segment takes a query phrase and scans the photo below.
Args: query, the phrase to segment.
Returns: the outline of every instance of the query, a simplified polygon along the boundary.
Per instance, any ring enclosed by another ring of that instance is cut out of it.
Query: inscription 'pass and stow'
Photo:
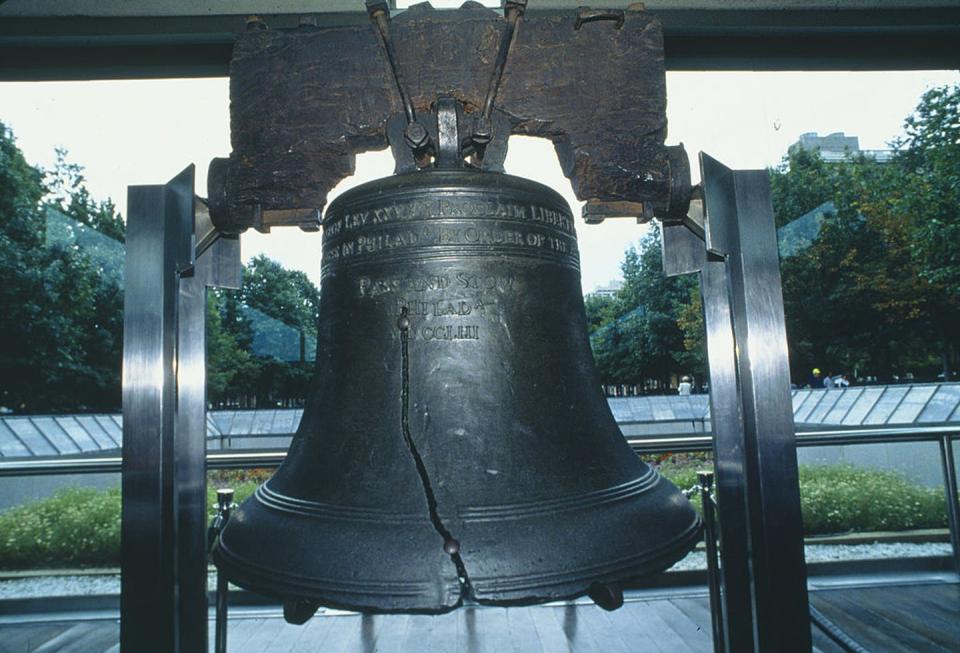
[[[362,263],[373,253],[376,261],[411,255],[427,258],[435,250],[454,246],[464,255],[478,245],[485,254],[490,245],[500,247],[510,256],[535,256],[577,268],[579,264],[573,220],[566,212],[538,205],[484,198],[453,198],[417,199],[348,211],[324,224],[323,267],[325,271],[333,264]],[[357,291],[361,298],[388,300],[383,307],[392,314],[402,309],[412,318],[409,336],[412,341],[478,341],[483,321],[496,318],[497,297],[515,292],[517,280],[513,275],[479,273],[475,271],[450,271],[446,273],[423,276],[395,276],[359,275],[356,282]],[[443,222],[455,217],[457,222]]]

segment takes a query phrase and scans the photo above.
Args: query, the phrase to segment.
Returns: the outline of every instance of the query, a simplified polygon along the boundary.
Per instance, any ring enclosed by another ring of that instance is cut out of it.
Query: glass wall
[[[957,272],[947,265],[951,232],[933,230],[939,219],[924,207],[945,207],[914,193],[917,170],[935,186],[953,149],[935,141],[937,112],[957,101],[957,72],[886,73],[669,73],[668,143],[685,142],[697,181],[696,153],[702,149],[731,167],[770,169],[784,286],[797,427],[800,431],[880,428],[918,428],[959,422]],[[197,164],[199,193],[206,187],[206,162],[230,151],[226,79],[0,84],[0,237],[0,270],[5,282],[0,290],[0,460],[119,455],[121,447],[120,376],[126,187],[163,183],[192,161]],[[612,389],[611,406],[629,437],[709,433],[700,299],[694,280],[663,278],[658,227],[614,218],[596,226],[577,223],[591,340],[604,385]],[[211,292],[208,309],[209,449],[285,447],[299,422],[316,353],[320,235],[277,229],[272,233],[243,235],[244,290]],[[799,452],[805,525],[811,544],[809,559],[826,559],[947,555],[946,512],[937,447],[929,442],[807,448]],[[117,568],[120,482],[116,473],[0,478],[0,574],[84,568]],[[507,161],[508,172],[543,182],[562,192],[577,212],[579,205],[548,141],[514,137]],[[694,472],[712,462],[703,454],[669,454],[649,459],[682,488],[693,486]],[[357,173],[332,194],[393,171],[387,152],[358,156]],[[210,488],[230,484],[247,494],[268,472],[212,473]],[[676,395],[683,383],[692,397]]]

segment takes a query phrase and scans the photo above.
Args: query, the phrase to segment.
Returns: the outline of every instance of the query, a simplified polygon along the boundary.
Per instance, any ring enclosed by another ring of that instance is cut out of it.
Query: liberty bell
[[[617,582],[660,572],[687,554],[700,536],[700,520],[682,492],[637,458],[623,438],[604,398],[589,347],[581,289],[577,240],[570,208],[559,194],[541,184],[513,176],[468,167],[458,126],[465,117],[455,101],[441,99],[431,134],[431,165],[355,187],[335,200],[324,215],[321,296],[316,378],[301,423],[282,466],[235,513],[218,540],[213,557],[222,574],[239,586],[284,599],[288,621],[303,622],[321,605],[375,612],[444,612],[469,602],[496,604],[526,604],[615,591]]]

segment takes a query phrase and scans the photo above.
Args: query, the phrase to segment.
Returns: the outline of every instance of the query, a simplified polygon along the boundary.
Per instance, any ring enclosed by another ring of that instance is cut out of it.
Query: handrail
[[[8,477],[97,473],[120,473],[122,469],[122,458],[118,456],[93,456],[89,457],[63,456],[9,460],[0,460],[0,477]],[[225,453],[218,451],[208,452],[206,456],[206,469],[239,469],[259,467],[274,467],[279,465],[286,456],[286,449],[265,449],[263,450],[242,450]]]
[[[958,484],[951,440],[960,437],[960,429],[948,426],[906,428],[851,429],[828,431],[796,431],[796,447],[930,441],[939,442],[953,555],[958,572],[960,572],[960,502],[957,498]],[[122,471],[122,458],[114,455],[89,457],[54,457],[13,460],[0,460],[0,477],[13,477],[47,475],[98,473],[118,473]],[[287,457],[284,449],[261,450],[213,451],[206,454],[206,469],[237,469],[278,466]],[[709,451],[712,447],[712,435],[682,434],[678,435],[650,437],[628,436],[626,440],[636,453],[647,453]]]
[[[876,444],[905,442],[938,441],[945,436],[960,437],[960,427],[953,425],[943,425],[926,427],[858,429],[795,431],[797,447],[821,446],[834,445]],[[712,447],[712,434],[692,434],[653,436],[627,436],[626,440],[635,451],[642,453],[709,451]]]
[[[956,426],[932,426],[926,427],[829,430],[796,432],[797,447],[861,444],[876,444],[902,442],[938,441],[945,436],[955,438],[960,437],[960,429]],[[0,477],[100,473],[120,473],[122,469],[120,455],[104,456],[73,456],[43,457],[0,460]],[[712,435],[702,433],[686,433],[674,435],[626,436],[627,443],[638,453],[652,453],[708,451],[712,448]],[[216,450],[206,453],[207,469],[236,469],[278,466],[286,456],[286,449],[251,449],[228,451]]]

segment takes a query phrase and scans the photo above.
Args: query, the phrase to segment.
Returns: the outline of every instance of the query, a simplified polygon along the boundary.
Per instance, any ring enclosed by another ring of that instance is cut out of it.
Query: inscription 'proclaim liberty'
[[[572,217],[564,211],[535,204],[525,204],[507,200],[467,197],[441,197],[434,199],[420,199],[394,202],[383,206],[366,208],[346,212],[341,216],[336,216],[324,222],[324,235],[330,237],[366,227],[406,221],[451,218],[472,218],[503,219],[542,224],[572,235],[575,231]]]

